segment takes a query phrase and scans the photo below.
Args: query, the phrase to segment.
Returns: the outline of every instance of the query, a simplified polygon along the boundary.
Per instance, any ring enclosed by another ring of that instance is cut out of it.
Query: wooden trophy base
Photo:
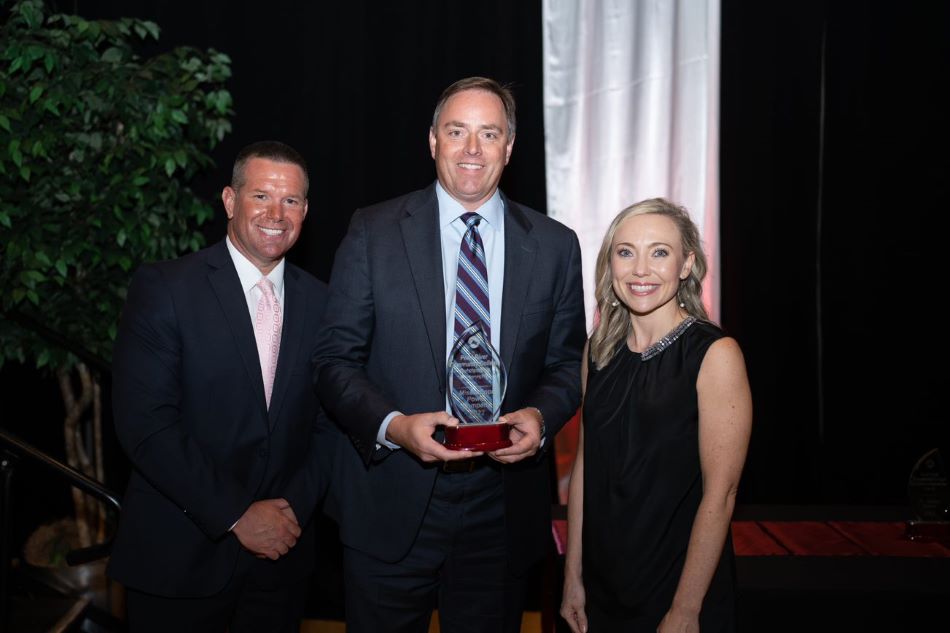
[[[445,427],[444,432],[445,439],[444,445],[451,450],[466,451],[477,451],[488,452],[513,445],[509,437],[510,425],[503,423],[490,423],[488,424],[466,424],[453,427]]]

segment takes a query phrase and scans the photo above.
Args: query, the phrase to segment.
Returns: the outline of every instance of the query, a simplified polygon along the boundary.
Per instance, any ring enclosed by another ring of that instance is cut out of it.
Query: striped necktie
[[[474,323],[480,323],[485,342],[491,342],[490,308],[487,269],[484,247],[477,227],[483,218],[472,211],[461,216],[467,227],[460,247],[456,282],[454,332],[456,343],[461,334]],[[493,407],[491,372],[467,370],[462,363],[453,368],[453,408],[460,416],[460,422],[465,423],[481,422],[490,420]]]

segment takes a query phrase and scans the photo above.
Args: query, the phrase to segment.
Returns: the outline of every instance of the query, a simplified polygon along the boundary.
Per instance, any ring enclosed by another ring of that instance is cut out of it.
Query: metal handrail
[[[119,497],[96,480],[46,454],[18,438],[4,429],[0,427],[0,449],[16,456],[27,458],[64,477],[70,484],[112,506],[118,515],[121,509]],[[114,535],[110,534],[104,542],[69,552],[66,556],[67,563],[72,566],[81,564],[109,556]],[[3,507],[8,510],[8,504],[4,503]]]
[[[99,482],[46,454],[27,443],[0,427],[0,630],[6,630],[10,618],[9,601],[9,580],[10,560],[9,549],[12,477],[18,458],[25,458],[63,477],[73,486],[92,496],[97,498],[112,506],[117,514],[121,509],[119,498]],[[110,534],[106,540],[91,546],[71,551],[66,555],[66,561],[71,567],[109,556],[114,534]]]

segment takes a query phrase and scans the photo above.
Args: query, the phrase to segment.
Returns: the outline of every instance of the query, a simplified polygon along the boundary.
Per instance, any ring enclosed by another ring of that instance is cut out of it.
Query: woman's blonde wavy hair
[[[702,282],[707,270],[707,261],[703,251],[698,229],[685,208],[674,204],[663,198],[654,198],[639,202],[621,211],[610,224],[597,257],[595,274],[597,305],[600,311],[600,320],[591,338],[590,353],[595,368],[603,369],[617,351],[619,344],[629,336],[631,326],[630,315],[625,305],[616,297],[612,285],[611,257],[614,238],[620,224],[630,216],[649,214],[662,215],[671,219],[680,233],[684,256],[694,253],[694,261],[688,277],[681,281],[677,294],[677,301],[683,305],[683,310],[699,319],[708,321],[708,316],[702,302]]]

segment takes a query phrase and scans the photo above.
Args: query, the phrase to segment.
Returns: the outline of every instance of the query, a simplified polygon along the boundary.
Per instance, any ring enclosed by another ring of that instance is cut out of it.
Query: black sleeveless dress
[[[590,632],[653,632],[670,607],[682,571],[693,521],[703,492],[698,447],[698,408],[696,382],[701,363],[710,345],[724,335],[716,326],[689,318],[643,354],[631,352],[624,342],[606,367],[597,371],[590,362],[584,408],[584,492],[582,564]],[[735,631],[734,558],[731,537],[727,541],[700,615],[701,633]]]

